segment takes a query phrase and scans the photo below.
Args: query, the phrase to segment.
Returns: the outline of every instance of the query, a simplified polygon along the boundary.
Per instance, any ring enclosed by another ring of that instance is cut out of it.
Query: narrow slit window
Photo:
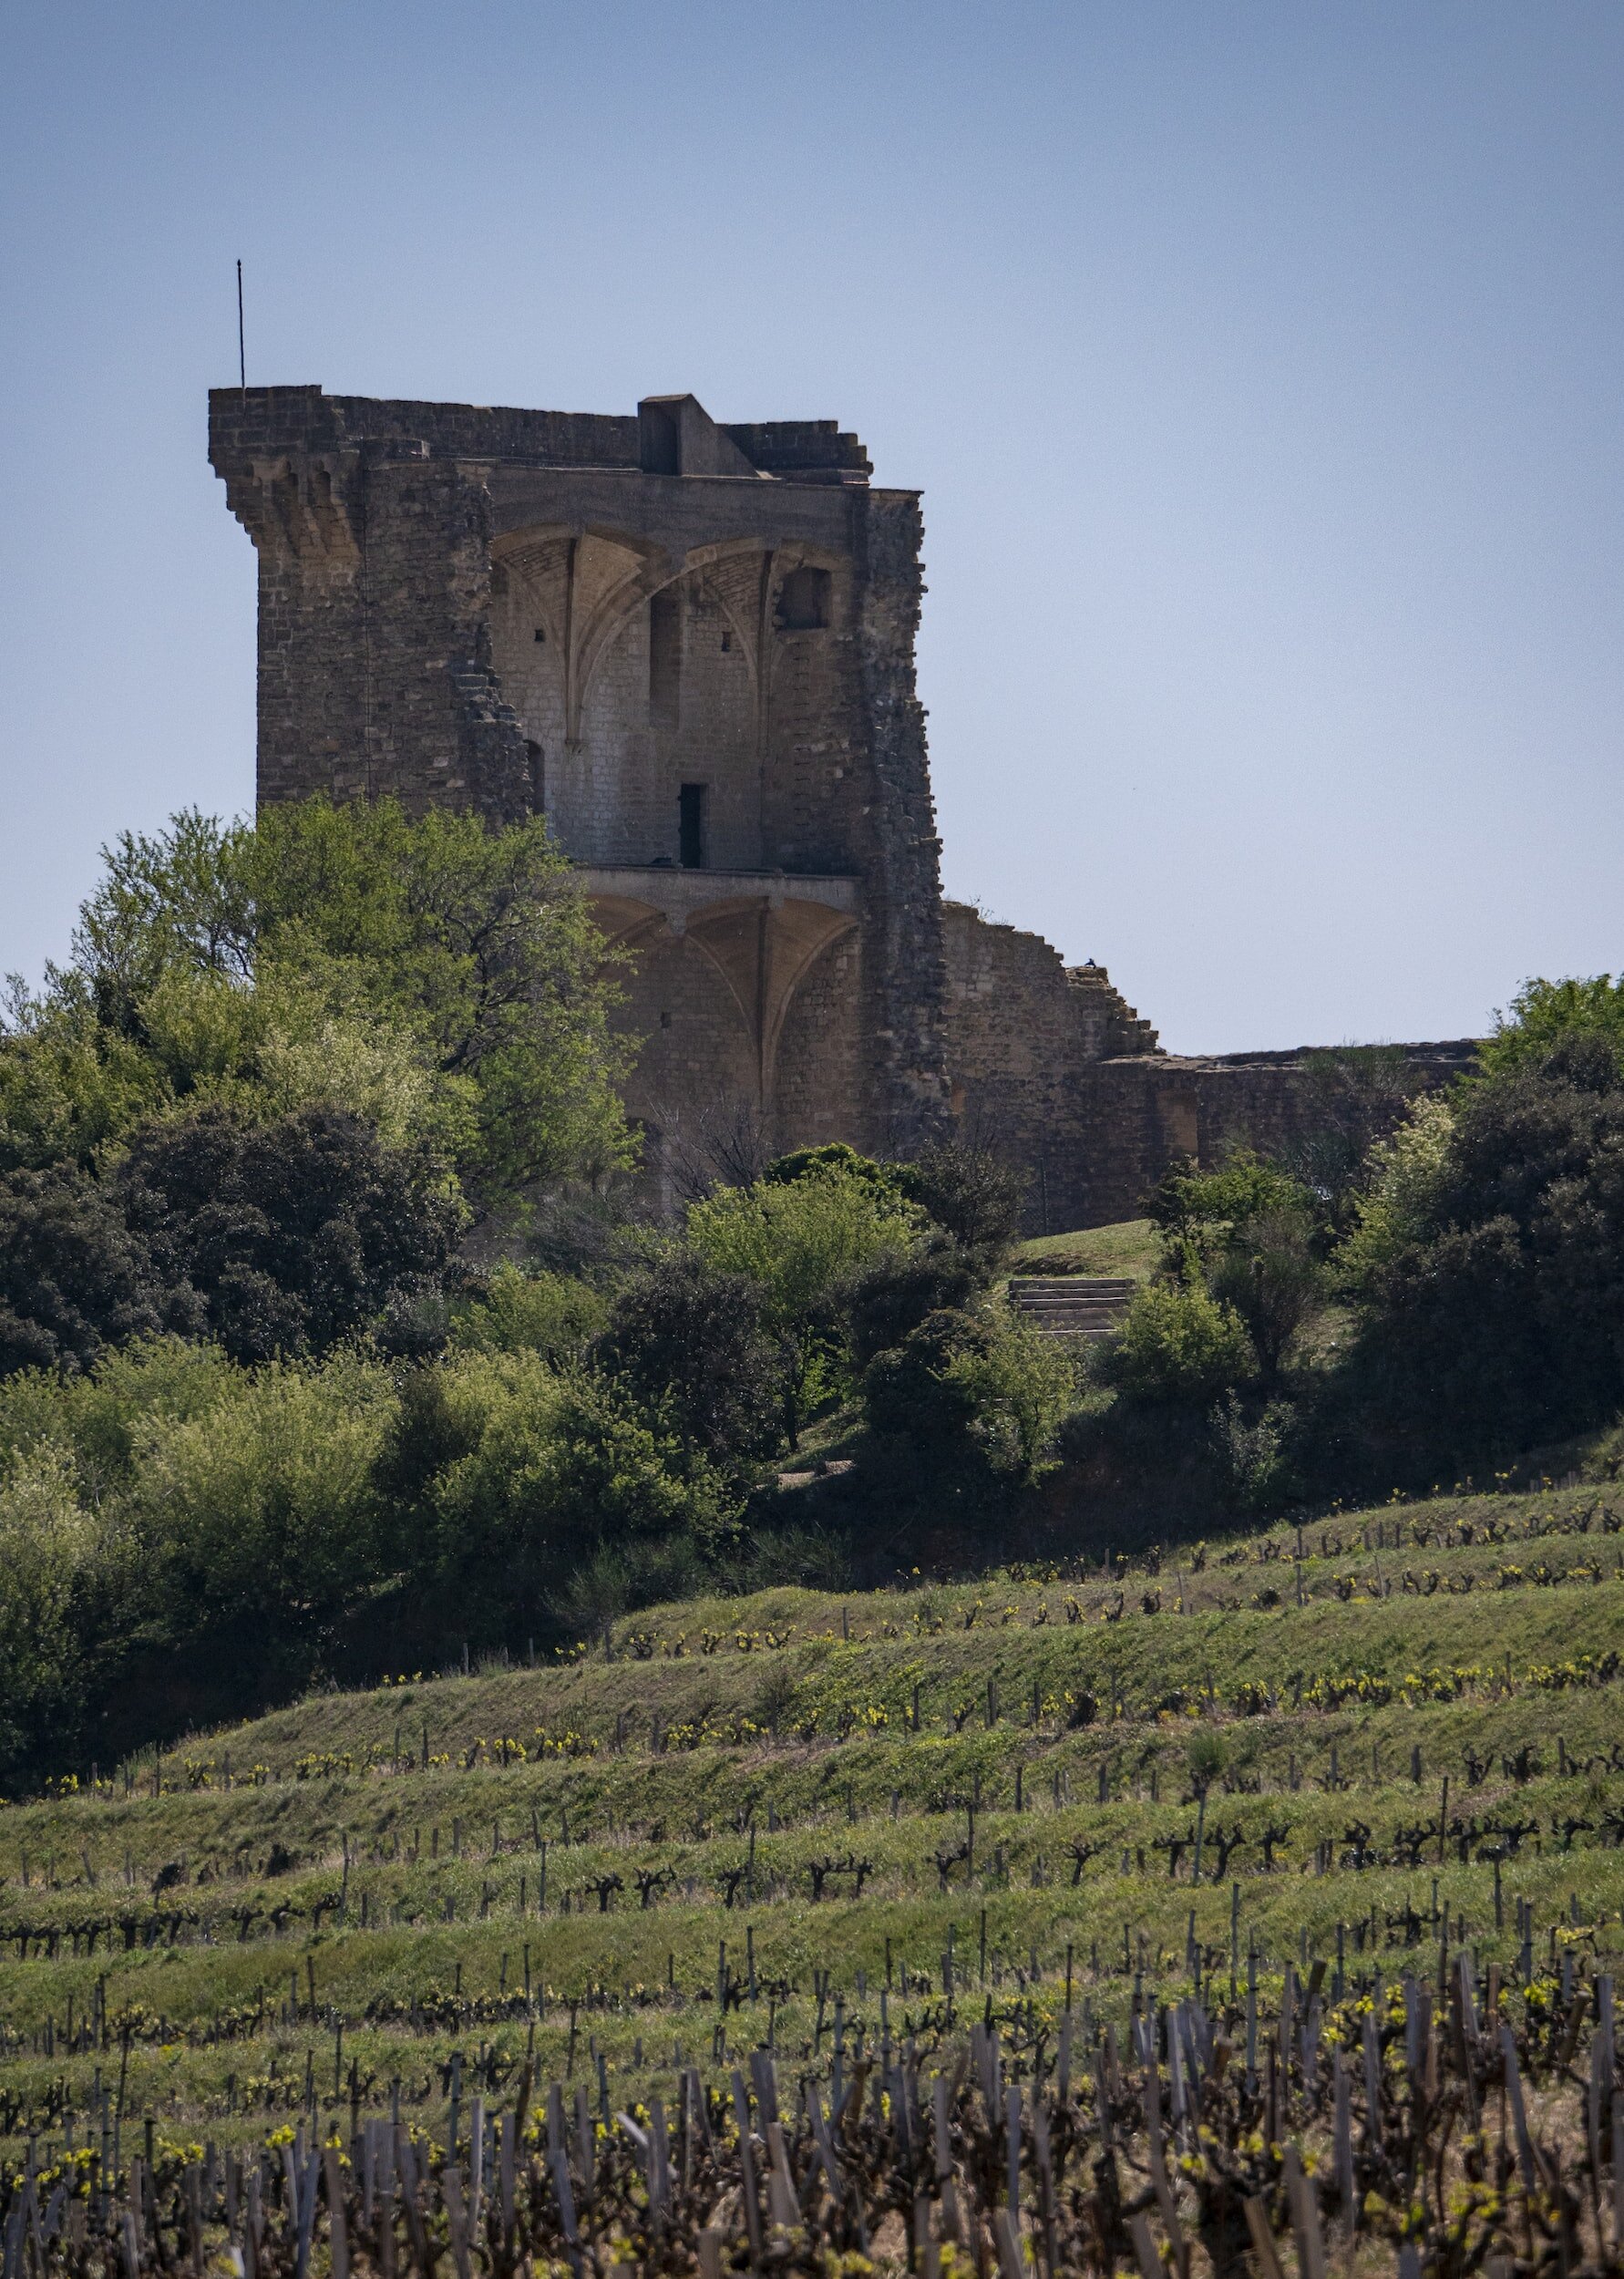
[[[655,726],[669,730],[677,727],[680,709],[681,655],[681,624],[677,594],[668,590],[652,596],[649,606],[649,702],[651,717]]]
[[[699,784],[683,784],[679,792],[679,858],[682,868],[706,868],[706,787]]]
[[[533,813],[540,814],[545,812],[545,758],[543,746],[538,741],[526,739],[526,751],[529,768],[530,808]]]

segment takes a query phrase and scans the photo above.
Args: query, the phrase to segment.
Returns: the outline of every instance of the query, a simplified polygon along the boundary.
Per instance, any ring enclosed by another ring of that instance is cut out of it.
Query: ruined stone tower
[[[945,1114],[944,975],[938,851],[912,652],[921,590],[917,494],[873,488],[861,443],[828,421],[719,428],[690,395],[645,399],[635,417],[599,417],[328,397],[315,387],[211,392],[211,459],[259,554],[258,786],[262,802],[324,791],[471,807],[496,821],[539,809],[576,863],[606,935],[637,954],[625,1021],[644,1041],[630,1106],[659,1134],[680,1123],[753,1121],[767,1149],[845,1139],[886,1150],[914,1145]]]
[[[873,487],[863,446],[832,421],[716,425],[691,395],[648,397],[632,416],[599,416],[346,397],[298,387],[211,392],[210,457],[259,556],[258,790],[262,802],[324,792],[471,808],[495,822],[540,810],[575,863],[606,937],[632,954],[623,1022],[643,1042],[627,1098],[669,1197],[681,1165],[737,1176],[780,1150],[838,1140],[887,1154],[954,1129],[1025,1169],[1033,1229],[1076,1227],[1129,1216],[1171,1156],[1213,1153],[1229,1135],[1280,1145],[1314,1112],[1300,1054],[1174,1059],[1095,964],[1069,969],[1047,942],[943,901],[913,648],[921,593],[919,495]],[[1432,1071],[1459,1061],[1454,1047],[1412,1047]]]

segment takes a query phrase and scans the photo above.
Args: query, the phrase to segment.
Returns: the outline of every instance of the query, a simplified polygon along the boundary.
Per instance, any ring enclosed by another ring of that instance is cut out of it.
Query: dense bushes
[[[604,1365],[645,1410],[668,1420],[685,1446],[728,1470],[775,1453],[783,1444],[787,1366],[784,1346],[766,1326],[766,1293],[758,1279],[718,1267],[700,1251],[674,1243],[662,1249],[618,1294],[610,1325],[599,1349]]]
[[[31,1366],[85,1367],[104,1349],[165,1326],[164,1300],[147,1246],[127,1226],[119,1197],[73,1166],[52,1170],[15,1171],[0,1181],[0,1377]]]
[[[1609,1420],[1624,1402],[1624,1080],[1612,1040],[1587,1017],[1534,1057],[1502,1039],[1497,1072],[1426,1110],[1380,1156],[1372,1191],[1343,1259],[1344,1281],[1357,1305],[1359,1333],[1348,1372],[1360,1398],[1413,1449],[1463,1464]]]
[[[168,1339],[130,1347],[71,1382],[25,1373],[0,1389],[0,1640],[8,1676],[0,1777],[114,1748],[179,1719],[220,1717],[283,1696],[324,1673],[366,1673],[385,1640],[395,1663],[560,1637],[592,1598],[581,1579],[606,1559],[626,1563],[611,1604],[631,1603],[716,1567],[740,1509],[721,1473],[608,1378],[586,1370],[554,1371],[535,1350],[466,1352],[405,1370],[356,1351],[243,1370],[213,1348]]]
[[[926,1226],[924,1217],[872,1163],[811,1158],[786,1170],[781,1165],[751,1188],[724,1188],[689,1207],[686,1239],[713,1270],[742,1276],[760,1292],[761,1320],[776,1340],[783,1361],[783,1419],[786,1437],[793,1446],[807,1416],[850,1385],[848,1350],[839,1297],[848,1279],[882,1259],[901,1260],[915,1248]]]
[[[185,816],[159,839],[120,840],[61,968],[36,998],[13,996],[0,1060],[0,1780],[15,1781],[185,1723],[245,1711],[314,1680],[566,1640],[609,1613],[698,1584],[837,1572],[844,1552],[952,1512],[958,1554],[1069,1454],[1084,1528],[1103,1478],[1138,1498],[1156,1466],[1243,1510],[1342,1488],[1377,1459],[1394,1479],[1609,1419],[1624,1403],[1624,995],[1612,983],[1530,984],[1470,1080],[1390,1124],[1409,1078],[1390,1054],[1329,1057],[1327,1148],[1173,1168],[1152,1197],[1164,1266],[1087,1366],[995,1297],[1020,1223],[1021,1181],[983,1154],[940,1145],[900,1165],[827,1146],[781,1158],[759,1179],[704,1193],[662,1231],[626,1222],[608,1174],[629,1157],[600,944],[540,822],[492,834],[470,819],[311,803],[231,830]],[[767,1468],[830,1411],[868,1425],[862,1464],[787,1527]],[[1341,1337],[1314,1335],[1328,1304],[1342,1308]]]
[[[189,1294],[199,1333],[214,1337],[240,1362],[324,1351],[403,1297],[438,1288],[451,1263],[465,1213],[421,1151],[385,1148],[373,1130],[347,1109],[313,1106],[264,1126],[247,1125],[218,1109],[137,1134],[116,1179],[127,1222],[146,1246],[165,1291]]]
[[[1115,1383],[1133,1400],[1196,1406],[1221,1393],[1209,1428],[1231,1500],[1259,1509],[1305,1487],[1329,1495],[1457,1473],[1610,1421],[1624,1404],[1624,991],[1606,975],[1589,982],[1530,983],[1484,1048],[1479,1067],[1449,1090],[1413,1100],[1395,1129],[1369,1146],[1334,1208],[1291,1168],[1241,1152],[1213,1171],[1178,1166],[1162,1181],[1150,1206],[1163,1231],[1171,1280],[1137,1299],[1109,1365]],[[1302,1334],[1331,1303],[1351,1317],[1322,1356],[1305,1347]],[[1241,1332],[1257,1367],[1245,1366]]]
[[[1045,1336],[1006,1306],[988,1304],[972,1310],[941,1310],[929,1315],[897,1347],[875,1354],[863,1375],[862,1388],[866,1417],[874,1431],[909,1442],[927,1461],[929,1480],[955,1476],[960,1492],[977,1479],[1029,1484],[1053,1467],[1055,1443],[1062,1425],[1077,1400],[1079,1361],[1067,1345]]]
[[[140,1128],[97,1181],[77,1171],[12,1175],[18,1212],[54,1179],[77,1224],[114,1235],[75,1321],[61,1300],[57,1346],[0,1385],[0,1636],[10,1687],[0,1738],[0,1781],[98,1755],[141,1736],[250,1709],[316,1680],[571,1638],[609,1613],[708,1583],[832,1569],[828,1538],[799,1528],[776,1545],[744,1529],[757,1472],[815,1408],[842,1397],[888,1334],[905,1344],[932,1294],[948,1289],[967,1305],[940,1356],[947,1430],[919,1471],[953,1462],[1013,1488],[1042,1472],[1072,1385],[1064,1356],[980,1301],[971,1254],[902,1195],[895,1170],[847,1155],[793,1165],[751,1189],[717,1191],[663,1236],[629,1231],[596,1280],[502,1264],[479,1276],[453,1260],[457,1201],[422,1154],[388,1147],[348,1109],[312,1106],[264,1123],[212,1106]],[[404,1335],[400,1309],[416,1306],[420,1336]]]
[[[1202,1281],[1148,1284],[1134,1296],[1105,1362],[1109,1380],[1132,1398],[1147,1403],[1207,1404],[1255,1373],[1256,1358],[1244,1325],[1233,1309],[1216,1301]]]
[[[442,1287],[466,1213],[421,1150],[384,1147],[373,1129],[346,1109],[312,1107],[266,1124],[247,1123],[220,1107],[138,1129],[119,1160],[98,1181],[73,1166],[13,1173],[0,1183],[0,1372],[33,1366],[85,1368],[107,1347],[162,1329],[214,1338],[239,1362],[324,1351],[391,1308]]]

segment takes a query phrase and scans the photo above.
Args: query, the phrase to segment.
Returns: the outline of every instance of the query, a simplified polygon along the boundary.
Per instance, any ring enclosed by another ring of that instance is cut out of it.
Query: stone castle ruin
[[[210,459],[259,554],[258,792],[261,802],[324,793],[472,808],[495,824],[540,810],[574,863],[606,938],[632,953],[622,1020],[642,1042],[627,1101],[667,1198],[704,1167],[736,1176],[786,1149],[840,1140],[887,1155],[956,1130],[1026,1169],[1033,1229],[1078,1227],[1133,1216],[1146,1187],[1174,1155],[1212,1156],[1227,1136],[1279,1145],[1312,1113],[1303,1055],[1175,1058],[1095,964],[1068,969],[1049,944],[943,899],[914,645],[922,590],[919,494],[873,486],[863,445],[831,421],[717,425],[692,396],[651,397],[628,417],[349,398],[300,387],[211,392]],[[1459,1061],[1465,1047],[1413,1047],[1424,1078]]]

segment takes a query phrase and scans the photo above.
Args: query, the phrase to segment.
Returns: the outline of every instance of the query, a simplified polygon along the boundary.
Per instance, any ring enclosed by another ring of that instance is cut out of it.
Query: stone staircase
[[[1080,1275],[1020,1275],[1010,1278],[1010,1302],[1038,1327],[1052,1335],[1097,1339],[1109,1334],[1118,1324],[1139,1284],[1130,1278]]]

